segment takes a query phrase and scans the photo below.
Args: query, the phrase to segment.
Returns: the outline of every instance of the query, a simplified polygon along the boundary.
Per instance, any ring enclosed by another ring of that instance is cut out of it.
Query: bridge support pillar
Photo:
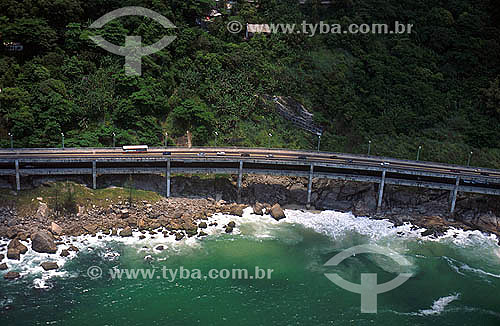
[[[451,192],[451,204],[450,213],[453,214],[455,209],[458,190],[459,185],[460,181],[460,176],[457,176],[456,179],[455,187],[454,188]]]
[[[310,164],[309,178],[308,180],[307,199],[306,207],[309,209],[311,204],[312,186],[312,182],[314,170],[314,165],[312,164]]]
[[[166,196],[167,198],[170,197],[171,185],[171,163],[170,159],[167,160],[166,171]]]
[[[239,163],[239,168],[238,181],[237,186],[238,184],[237,201],[240,202],[241,202],[241,189],[242,183],[243,165],[243,161],[240,160]]]
[[[21,190],[20,181],[20,177],[19,164],[19,160],[15,160],[16,179],[16,190],[19,191]]]
[[[382,175],[381,181],[379,186],[378,201],[377,206],[377,210],[380,210],[382,203],[384,188],[385,184],[386,170],[383,170]]]
[[[92,169],[93,185],[93,186],[94,191],[97,187],[97,176],[96,161],[93,161],[92,164]]]

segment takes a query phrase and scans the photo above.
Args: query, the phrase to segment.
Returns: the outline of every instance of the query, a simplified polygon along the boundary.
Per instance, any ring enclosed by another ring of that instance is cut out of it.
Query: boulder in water
[[[270,213],[273,218],[278,221],[279,220],[285,218],[287,218],[286,217],[283,210],[279,204],[272,205]]]
[[[43,230],[37,232],[32,235],[32,249],[37,252],[42,253],[56,253],[57,249],[57,247],[53,237],[48,231]]]

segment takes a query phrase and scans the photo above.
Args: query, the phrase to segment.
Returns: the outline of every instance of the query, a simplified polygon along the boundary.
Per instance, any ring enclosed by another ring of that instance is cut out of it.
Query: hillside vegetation
[[[10,147],[8,132],[13,134],[16,147],[55,147],[61,145],[61,131],[65,134],[66,146],[111,146],[114,131],[117,145],[132,144],[162,145],[166,131],[173,137],[183,136],[188,128],[192,132],[194,145],[214,145],[217,130],[217,145],[238,146],[268,146],[312,149],[316,147],[316,136],[297,129],[259,99],[261,95],[288,96],[302,103],[315,115],[315,121],[325,129],[321,142],[321,150],[366,154],[369,139],[372,154],[415,159],[418,146],[423,145],[421,159],[464,164],[472,150],[472,165],[500,168],[500,9],[494,0],[411,1],[407,0],[340,0],[326,8],[316,0],[300,6],[297,0],[259,0],[259,6],[239,0],[231,13],[225,12],[203,28],[195,22],[213,7],[213,1],[162,0],[112,1],[85,0],[29,1],[2,0],[0,4],[0,43],[19,42],[25,48],[18,52],[2,50],[0,58],[0,147]],[[249,40],[244,40],[244,33],[232,34],[226,30],[227,22],[235,20],[245,23],[338,23],[346,26],[351,23],[386,23],[391,26],[397,21],[414,25],[412,34],[392,35],[360,34],[325,34],[321,35],[287,34],[257,35]],[[92,42],[88,36],[97,33],[116,45],[124,45],[125,35],[141,35],[144,44],[152,44],[167,34],[176,35],[177,39],[160,52],[142,58],[142,76],[127,76],[123,70],[124,58],[107,52]],[[146,7],[164,15],[176,25],[177,29],[166,29],[150,18],[129,16],[113,20],[97,31],[89,29],[90,24],[109,11],[130,5]]]

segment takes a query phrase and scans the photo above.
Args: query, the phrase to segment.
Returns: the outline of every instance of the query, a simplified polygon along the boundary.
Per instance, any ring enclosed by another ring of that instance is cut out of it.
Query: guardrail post
[[[456,200],[459,186],[460,180],[460,176],[457,176],[455,186],[452,192],[452,197],[451,204],[450,213],[453,214],[455,209],[456,204]]]
[[[166,174],[166,196],[167,198],[170,197],[171,179],[171,163],[170,159],[167,159]]]
[[[309,178],[308,180],[307,199],[306,207],[308,208],[310,207],[312,190],[312,182],[314,170],[314,165],[312,164],[310,164]]]
[[[240,202],[241,202],[241,187],[242,183],[243,165],[243,161],[240,160],[239,163],[239,169],[238,180],[238,184],[237,201]]]
[[[381,181],[379,187],[378,201],[377,206],[377,210],[380,210],[382,204],[383,194],[385,184],[386,170],[383,170],[382,175]]]
[[[15,160],[16,179],[16,190],[19,191],[21,190],[20,181],[20,177],[19,164],[19,160]]]
[[[93,187],[94,191],[97,187],[97,178],[96,180],[97,176],[96,165],[96,161],[93,161],[92,164],[92,171],[93,183]]]

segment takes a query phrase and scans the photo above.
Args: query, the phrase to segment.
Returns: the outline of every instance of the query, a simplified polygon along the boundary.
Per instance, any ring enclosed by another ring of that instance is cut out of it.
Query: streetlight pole
[[[471,157],[473,153],[472,150],[469,154],[467,164],[467,166],[470,166]]]
[[[65,149],[64,138],[64,133],[61,133],[62,139],[62,149],[64,150]]]
[[[317,150],[319,153],[320,149],[321,135],[322,134],[318,134],[318,143]]]
[[[113,148],[115,148],[116,142],[116,136],[115,132],[112,133],[113,139]]]
[[[10,138],[10,148],[13,149],[13,134],[9,132],[8,134]]]
[[[270,133],[268,133],[269,139],[269,147],[268,147],[270,150],[271,146],[271,140],[272,134]]]
[[[418,149],[417,156],[416,160],[419,161],[421,151],[422,147],[423,146],[419,146]]]
[[[371,150],[371,140],[369,140],[368,145],[368,149],[367,154],[369,157]]]
[[[165,147],[168,147],[168,132],[165,132]]]
[[[215,136],[215,147],[217,147],[217,142],[218,132],[216,131],[214,132]]]

